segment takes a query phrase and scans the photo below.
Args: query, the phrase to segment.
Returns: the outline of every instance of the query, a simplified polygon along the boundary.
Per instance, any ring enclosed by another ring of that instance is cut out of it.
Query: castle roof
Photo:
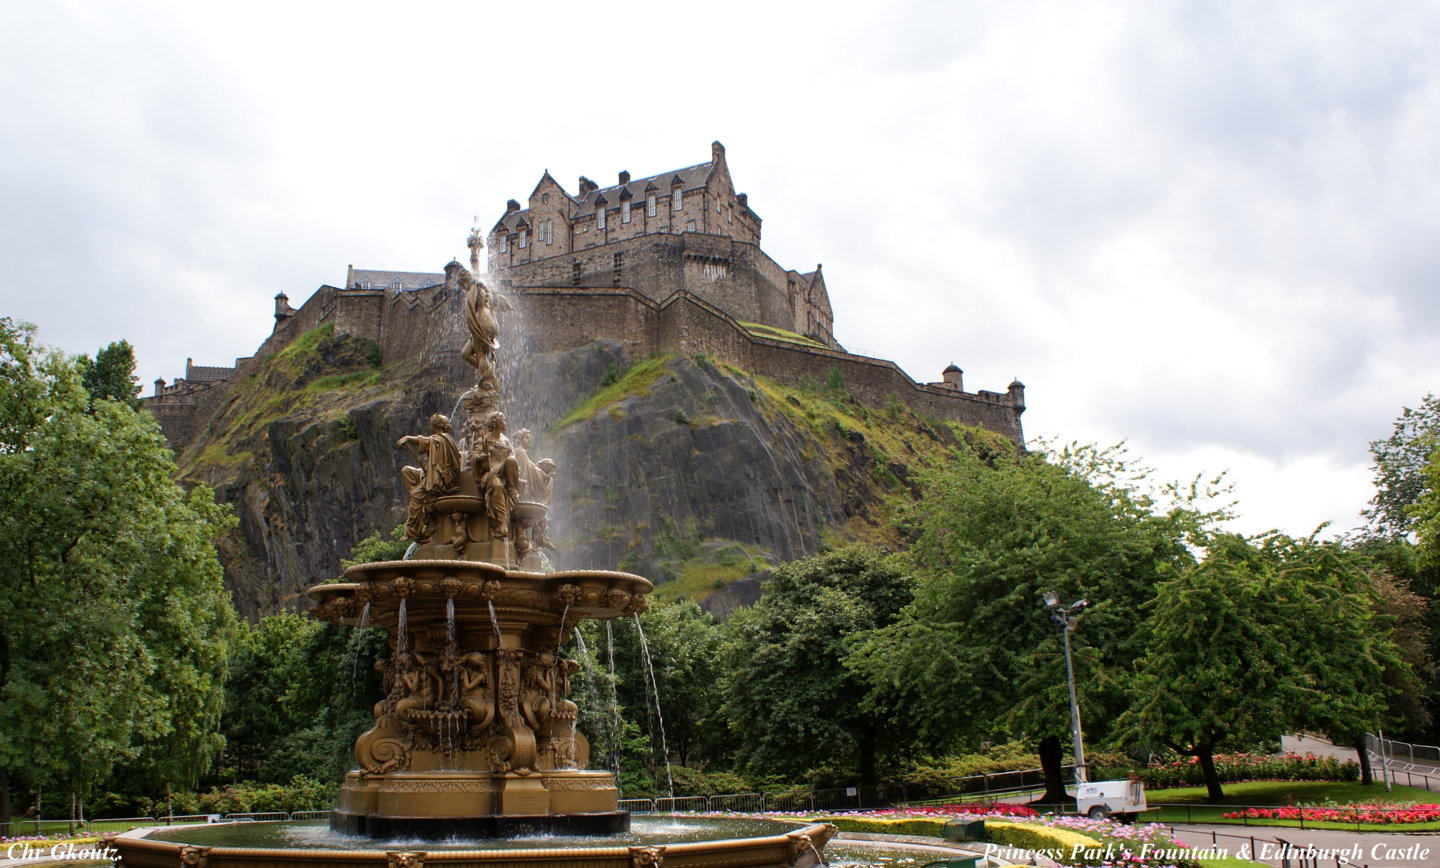
[[[572,220],[594,214],[599,203],[613,204],[621,201],[622,197],[643,200],[648,191],[655,190],[666,193],[673,189],[678,177],[682,191],[704,188],[716,163],[711,161],[632,180],[625,184],[618,184],[582,193],[577,196],[568,196],[576,204],[570,214]],[[529,208],[507,212],[497,223],[492,231],[515,231],[524,226],[529,226]]]
[[[380,289],[397,288],[401,290],[415,290],[445,284],[445,274],[424,273],[362,269],[351,269],[347,289]]]
[[[187,358],[186,371],[184,379],[192,383],[213,382],[227,380],[234,374],[235,370],[234,366],[196,366]]]

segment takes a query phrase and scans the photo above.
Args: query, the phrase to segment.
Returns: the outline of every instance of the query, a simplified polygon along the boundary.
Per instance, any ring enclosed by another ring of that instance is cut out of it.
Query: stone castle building
[[[614,185],[603,188],[583,175],[573,196],[545,171],[523,207],[513,198],[486,238],[488,282],[526,310],[530,352],[565,351],[601,339],[619,340],[635,358],[657,353],[706,354],[774,379],[823,381],[837,368],[853,398],[879,407],[896,398],[927,414],[993,430],[1023,444],[1024,387],[1017,380],[1003,392],[965,392],[960,368],[950,365],[939,382],[917,383],[892,362],[847,352],[833,337],[834,318],[821,268],[804,274],[775,263],[760,247],[761,220],[744,193],[736,193],[722,144],[714,142],[709,162],[636,179],[623,170]],[[228,379],[283,348],[298,335],[328,322],[338,331],[376,340],[385,363],[456,353],[466,337],[457,261],[444,274],[348,269],[342,287],[323,285],[297,310],[282,291],[275,299],[275,329],[251,358],[238,359],[234,368],[186,366],[186,375],[170,384],[157,379],[155,394],[145,400],[177,450],[190,441],[222,399]],[[480,231],[470,236],[472,270],[479,268]]]

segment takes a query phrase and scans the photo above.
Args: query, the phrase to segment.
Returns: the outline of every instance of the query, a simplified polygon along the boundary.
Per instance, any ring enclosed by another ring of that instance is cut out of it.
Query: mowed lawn
[[[1418,788],[1396,785],[1388,793],[1382,784],[1367,786],[1349,782],[1281,781],[1255,781],[1224,784],[1224,800],[1217,804],[1211,801],[1204,786],[1147,790],[1147,799],[1151,809],[1139,818],[1145,822],[1186,823],[1226,823],[1251,825],[1296,827],[1301,825],[1299,821],[1222,819],[1221,814],[1252,806],[1284,806],[1293,805],[1338,806],[1354,804],[1392,805],[1431,804],[1440,803],[1440,794]],[[1440,830],[1440,821],[1398,824],[1357,824],[1305,820],[1305,828],[1362,829],[1401,832]]]

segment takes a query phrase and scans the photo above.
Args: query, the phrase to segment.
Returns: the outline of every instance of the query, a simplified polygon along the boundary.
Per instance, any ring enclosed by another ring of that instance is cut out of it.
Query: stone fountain
[[[345,582],[311,587],[312,615],[328,622],[380,627],[389,631],[391,656],[376,663],[383,675],[386,697],[375,706],[376,724],[355,742],[359,769],[346,776],[333,825],[342,831],[376,837],[508,836],[533,832],[591,834],[623,831],[629,815],[617,809],[618,792],[611,773],[585,770],[589,745],[576,728],[577,707],[567,696],[577,663],[556,655],[580,620],[617,618],[643,612],[651,583],[640,576],[603,570],[540,572],[542,550],[550,548],[547,516],[556,467],[551,459],[531,460],[529,432],[508,439],[495,357],[499,329],[492,292],[456,262],[446,270],[464,290],[469,337],[461,356],[477,370],[477,382],[459,400],[464,416],[458,440],[447,416],[431,416],[428,433],[402,437],[396,447],[408,449],[416,462],[401,471],[409,496],[405,533],[415,543],[407,560],[358,565],[345,570]]]
[[[612,774],[585,769],[590,745],[576,727],[577,707],[567,696],[578,664],[557,654],[580,620],[624,617],[644,611],[651,582],[634,574],[595,570],[543,571],[555,462],[531,459],[528,431],[507,437],[495,356],[499,331],[495,296],[469,270],[452,261],[446,275],[464,289],[469,337],[461,356],[477,370],[477,383],[460,398],[463,418],[458,438],[449,417],[432,415],[428,432],[399,439],[415,460],[401,471],[408,496],[406,535],[414,542],[405,560],[354,565],[341,582],[312,586],[313,616],[328,622],[387,629],[391,654],[378,662],[386,695],[375,707],[375,724],[354,743],[359,768],[347,774],[331,824],[338,833],[406,843],[371,849],[285,849],[203,845],[204,835],[161,841],[173,833],[137,829],[113,840],[126,864],[136,866],[274,866],[304,864],[398,868],[522,865],[555,867],[660,868],[667,861],[682,868],[801,868],[818,863],[835,827],[821,824],[741,839],[632,846],[544,847],[533,849],[414,849],[414,840],[479,839],[535,834],[606,835],[630,829]]]

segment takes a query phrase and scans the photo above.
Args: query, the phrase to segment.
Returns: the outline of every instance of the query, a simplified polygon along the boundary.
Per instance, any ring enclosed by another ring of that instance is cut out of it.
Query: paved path
[[[1387,765],[1391,772],[1392,782],[1440,792],[1440,764],[1430,760],[1420,759],[1412,762],[1409,756],[1388,757]],[[1308,735],[1282,736],[1281,743],[1282,750],[1303,754],[1310,753],[1320,756],[1333,756],[1340,760],[1358,761],[1358,755],[1354,748],[1335,745],[1322,738]],[[1381,773],[1377,764],[1374,773],[1378,780]],[[1440,857],[1435,863],[1440,866]]]
[[[1321,864],[1327,866],[1333,865],[1334,854],[1339,854],[1357,866],[1372,868],[1431,868],[1440,864],[1440,834],[1403,834],[1302,829],[1297,828],[1220,825],[1182,825],[1174,827],[1174,837],[1193,847],[1220,847],[1232,855],[1238,855],[1241,848],[1246,848],[1252,859],[1276,866],[1281,864],[1276,842],[1285,841],[1298,849],[1310,846],[1330,852]],[[1272,858],[1258,858],[1268,853]]]

